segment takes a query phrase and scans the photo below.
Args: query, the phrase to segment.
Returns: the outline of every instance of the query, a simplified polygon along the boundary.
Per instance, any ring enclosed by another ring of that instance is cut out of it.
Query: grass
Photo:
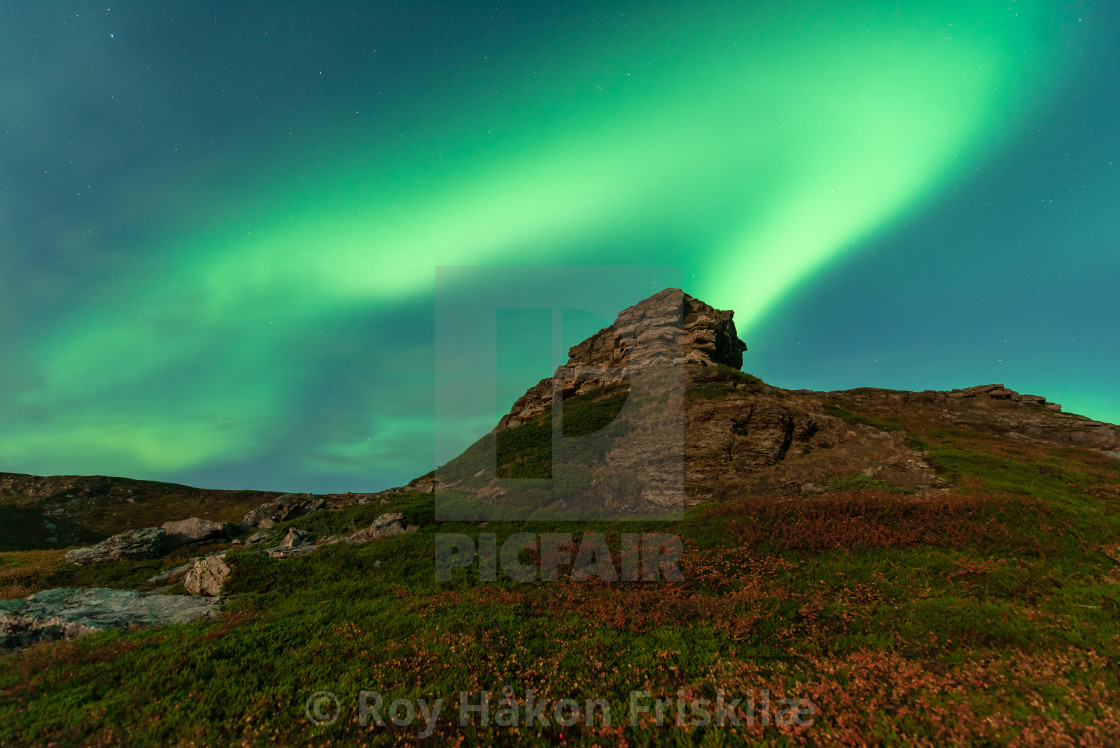
[[[464,481],[469,485],[482,483],[494,476],[505,479],[533,479],[552,478],[554,457],[552,407],[548,408],[530,422],[493,434],[486,435],[439,471],[443,479]],[[563,454],[567,470],[561,471],[567,476],[577,476],[585,473],[578,468],[591,466],[607,452],[614,438],[628,432],[629,425],[617,418],[627,400],[630,389],[625,384],[565,398],[561,422],[561,432],[564,437],[593,437],[565,443]],[[578,487],[574,485],[568,488],[574,492]]]
[[[700,400],[714,400],[723,399],[736,393],[765,391],[766,384],[757,377],[725,365],[705,368],[693,376],[691,386],[684,392],[684,397],[687,401]]]
[[[828,480],[828,485],[832,490],[839,491],[872,490],[888,491],[900,493],[913,493],[912,489],[894,486],[890,482],[863,474],[843,476],[836,476]]]
[[[853,425],[864,425],[885,431],[900,431],[905,429],[895,418],[880,418],[864,413],[856,413],[836,403],[826,402],[823,406],[824,412],[828,415],[838,418],[846,423]]]
[[[372,689],[392,698],[445,698],[449,703],[429,742],[504,745],[741,745],[744,741],[785,744],[1116,744],[1120,731],[1120,462],[1083,450],[1010,442],[964,430],[911,430],[907,434],[949,483],[950,491],[908,495],[858,475],[839,480],[828,494],[805,497],[752,496],[694,508],[678,523],[554,522],[434,523],[434,496],[410,492],[383,504],[354,505],[288,522],[322,536],[360,528],[385,511],[401,511],[422,530],[361,545],[340,544],[285,561],[235,549],[224,614],[216,621],[96,636],[31,649],[0,659],[0,743],[279,744],[412,744],[419,727],[362,728],[357,721],[358,692]],[[617,563],[625,532],[674,532],[683,540],[682,582],[517,583],[506,577],[484,582],[472,570],[459,570],[449,583],[434,580],[435,533],[496,534],[499,543],[516,532],[604,533]],[[770,693],[772,699],[809,697],[818,709],[814,725],[806,730],[757,723],[740,728],[629,725],[628,697],[635,688],[669,699]],[[458,725],[459,691],[500,693],[509,684],[517,699],[604,698],[612,708],[611,727]],[[58,550],[0,555],[0,585],[12,591],[65,582],[127,587],[175,560],[65,568]],[[303,705],[317,689],[335,692],[345,710],[340,722],[323,728],[309,723]],[[579,423],[596,424],[613,404],[591,398]],[[509,453],[520,459],[540,443],[528,438]],[[875,417],[844,411],[867,426]]]

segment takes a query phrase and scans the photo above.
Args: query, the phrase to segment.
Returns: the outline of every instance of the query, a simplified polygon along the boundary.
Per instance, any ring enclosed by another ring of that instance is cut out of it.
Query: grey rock
[[[90,589],[58,588],[37,593],[27,598],[0,602],[0,650],[14,650],[37,642],[73,638],[105,629],[135,625],[155,625],[188,622],[215,614],[220,600],[122,590],[96,588]]]
[[[279,544],[278,548],[283,549],[289,549],[314,543],[315,536],[312,534],[294,527],[290,527],[282,542]]]
[[[174,584],[181,580],[190,569],[193,563],[187,563],[162,572],[149,578],[147,582],[151,584]]]
[[[92,547],[73,549],[66,554],[66,560],[71,563],[83,565],[122,559],[147,559],[161,557],[167,551],[167,542],[166,531],[162,528],[145,528],[119,533]]]
[[[168,546],[172,548],[184,545],[216,541],[225,541],[229,539],[229,528],[226,523],[193,517],[187,519],[164,523],[163,528],[167,534]]]
[[[399,524],[404,517],[403,513],[397,512],[393,512],[389,513],[384,513],[374,520],[373,527],[381,529],[393,524]]]
[[[224,562],[224,554],[217,554],[202,558],[194,559],[183,577],[183,585],[191,595],[212,597],[220,595],[222,586],[231,573],[231,568]]]
[[[362,543],[381,538],[407,533],[416,532],[419,528],[418,524],[405,526],[402,522],[404,515],[398,512],[381,514],[369,527],[355,533],[345,540],[351,543]]]
[[[294,527],[290,527],[285,537],[279,545],[260,552],[273,558],[289,558],[314,552],[317,548],[314,535]]]
[[[318,546],[315,544],[308,544],[289,548],[282,548],[278,547],[266,549],[262,553],[272,558],[281,559],[293,558],[299,556],[310,554],[317,550]]]
[[[270,528],[265,528],[249,536],[246,541],[247,544],[256,544],[266,542],[272,535]]]
[[[738,338],[732,311],[718,310],[678,289],[670,287],[620,312],[613,324],[569,349],[569,361],[557,369],[551,377],[530,388],[499,421],[494,431],[503,431],[531,421],[551,406],[558,391],[566,397],[589,392],[605,385],[617,384],[642,372],[659,370],[670,371],[674,365],[687,363],[707,366],[724,365],[737,369],[741,368],[746,345]]]
[[[323,499],[315,497],[309,494],[285,494],[276,499],[248,512],[241,522],[242,526],[261,528],[268,528],[277,523],[289,521],[322,509],[327,506],[327,502]]]
[[[405,528],[399,523],[393,523],[377,529],[380,533],[381,537],[387,537],[405,533]]]
[[[1116,459],[1120,459],[1120,453],[1109,451],[1104,451],[1103,454],[1109,457]]]

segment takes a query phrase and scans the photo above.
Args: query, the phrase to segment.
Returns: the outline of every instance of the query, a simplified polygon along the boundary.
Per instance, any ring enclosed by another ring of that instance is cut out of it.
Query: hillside
[[[1056,404],[997,385],[940,392],[782,390],[740,371],[743,351],[730,314],[671,289],[621,313],[617,322],[571,350],[569,362],[528,392],[466,453],[406,487],[332,502],[328,510],[234,532],[234,541],[85,566],[66,562],[62,549],[0,553],[0,592],[12,599],[50,588],[111,588],[185,597],[184,585],[160,577],[209,552],[226,567],[219,614],[190,623],[105,631],[31,646],[0,658],[0,743],[293,744],[574,745],[792,745],[913,744],[1116,745],[1120,732],[1120,428],[1063,412]],[[651,570],[657,581],[627,575],[636,532],[680,540],[680,557]],[[524,718],[532,701],[605,701],[612,718],[567,725],[548,708],[545,723]],[[486,573],[486,551],[533,539],[513,560],[537,579],[519,582],[503,557],[496,576]],[[450,536],[480,549],[475,563],[441,572],[436,561]],[[776,707],[784,698],[812,706],[811,725],[793,722]],[[384,724],[363,724],[362,691],[379,694]],[[483,691],[492,693],[491,720],[472,712],[460,723],[459,698],[480,705]],[[156,499],[98,499],[120,518]],[[415,721],[391,722],[386,710],[395,698],[415,708]],[[664,698],[665,720],[633,706]],[[739,725],[711,719],[721,698]],[[428,725],[420,714],[440,698],[447,706]],[[581,564],[600,536],[609,556]],[[30,497],[34,479],[4,494]],[[175,520],[207,508],[171,509]],[[71,489],[46,488],[54,503]]]
[[[216,520],[237,521],[250,509],[280,494],[273,492],[213,490],[200,489],[174,484],[99,476],[60,476],[44,477],[0,472],[0,550],[27,550],[70,546],[99,540],[126,529],[159,524],[189,516],[201,516]]]

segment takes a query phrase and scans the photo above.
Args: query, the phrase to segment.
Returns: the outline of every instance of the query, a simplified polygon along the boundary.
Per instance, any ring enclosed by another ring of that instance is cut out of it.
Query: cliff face
[[[733,320],[734,311],[719,310],[677,289],[668,288],[620,312],[613,324],[569,349],[569,362],[557,369],[552,377],[542,380],[516,401],[509,413],[500,420],[494,431],[502,431],[531,421],[553,404],[554,397],[569,397],[590,392],[605,386],[619,385],[629,378],[685,365],[741,367],[746,346],[738,337]]]
[[[718,310],[676,288],[662,291],[619,313],[614,323],[569,350],[568,367],[588,366],[645,368],[670,363],[688,363],[704,365],[726,365],[737,369],[741,368],[746,345],[738,338],[733,319],[734,312]]]

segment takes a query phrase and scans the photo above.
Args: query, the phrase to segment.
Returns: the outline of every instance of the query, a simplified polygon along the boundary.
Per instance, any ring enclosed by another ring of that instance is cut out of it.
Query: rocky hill
[[[498,507],[507,518],[537,517],[543,508],[572,517],[593,508],[614,516],[677,503],[684,506],[760,493],[803,495],[821,493],[836,485],[873,485],[920,493],[947,490],[913,433],[966,428],[1026,444],[1041,442],[1089,448],[1111,457],[1120,449],[1120,428],[1067,413],[1041,396],[1022,395],[998,384],[952,391],[899,392],[869,389],[835,392],[792,391],[771,386],[740,370],[746,345],[738,338],[731,311],[718,310],[677,289],[667,289],[621,312],[613,324],[570,349],[568,362],[519,398],[493,431],[436,473],[441,491],[455,493],[461,508],[473,501],[479,518]],[[508,479],[549,479],[553,483],[522,488]],[[570,437],[585,436],[584,443],[565,452]],[[673,489],[675,473],[684,477]]]
[[[44,477],[11,473],[0,473],[0,550],[21,550],[37,548],[59,548],[99,540],[125,529],[154,525],[188,516],[199,516],[221,521],[237,521],[249,510],[280,494],[272,492],[209,490],[174,484],[101,476],[54,476]]]

